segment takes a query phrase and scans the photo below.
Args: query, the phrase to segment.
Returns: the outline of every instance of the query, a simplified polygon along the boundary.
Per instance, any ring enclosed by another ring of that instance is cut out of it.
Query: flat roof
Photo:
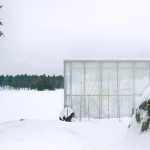
[[[66,62],[88,62],[86,61],[90,62],[103,61],[121,61],[136,62],[146,62],[150,61],[150,57],[149,59],[135,59],[129,58],[131,59],[125,58],[122,59],[118,58],[120,59],[116,58],[103,58],[99,59],[67,59],[63,61]]]

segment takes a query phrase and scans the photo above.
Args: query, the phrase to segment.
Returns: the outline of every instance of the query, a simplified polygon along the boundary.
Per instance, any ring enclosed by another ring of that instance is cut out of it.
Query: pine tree
[[[47,89],[48,90],[53,90],[63,88],[64,81],[63,80],[63,76],[58,76],[52,75],[54,76],[39,75],[41,76],[33,75],[29,75],[25,74],[23,75],[18,75],[14,76],[10,75],[3,76],[5,75],[0,75],[0,86],[3,87],[7,86],[11,88],[18,89],[23,88],[34,89],[41,90],[39,91]]]
[[[37,90],[39,91],[43,91],[44,89],[44,84],[41,79],[37,84]]]
[[[4,35],[3,34],[0,30],[0,37]],[[0,20],[0,25],[3,25],[1,21]],[[2,7],[3,6],[0,6],[0,10]]]

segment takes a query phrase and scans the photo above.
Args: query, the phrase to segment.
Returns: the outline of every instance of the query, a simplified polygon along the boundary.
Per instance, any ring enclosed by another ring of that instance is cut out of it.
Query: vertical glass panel
[[[67,96],[66,106],[72,108],[72,97],[71,96]]]
[[[135,96],[135,107],[138,108],[142,101],[141,102],[141,98],[142,94],[141,96]]]
[[[100,93],[100,86],[101,84],[100,81],[101,83],[100,78],[101,80],[100,75],[101,75],[100,71],[101,71],[100,67],[100,63],[98,62],[88,62],[90,63],[86,63],[85,66],[86,67],[85,72],[85,94],[88,95],[99,95]]]
[[[135,67],[149,67],[149,63],[145,62],[136,62],[135,65]]]
[[[109,94],[113,95],[117,94],[117,68],[111,68],[113,67],[108,68],[104,68],[103,66],[102,71],[102,94],[105,95],[111,95]]]
[[[145,68],[139,67],[141,68],[135,68],[135,93],[138,94],[143,94],[144,91],[148,88],[149,84],[149,68]]]
[[[108,107],[108,96],[102,96],[102,118],[108,118],[108,110],[109,112]]]
[[[120,103],[120,117],[128,117],[126,116],[131,117],[132,115],[133,101],[133,96],[121,96],[119,97]]]
[[[102,67],[117,67],[117,63],[115,62],[103,62],[102,65]]]
[[[91,97],[87,97],[89,104],[89,118],[94,118],[98,119],[99,117],[99,113],[100,107],[99,109],[100,104],[99,106],[100,102],[100,98],[97,96],[89,96]]]
[[[82,117],[81,116],[81,106],[80,108],[82,100],[81,96],[72,96],[72,108],[75,113],[75,117],[78,118]]]
[[[67,95],[70,95],[71,93],[70,80],[71,82],[71,64],[72,63],[69,62],[65,63],[65,86]]]
[[[133,62],[119,62],[118,66],[121,67],[133,67]]]
[[[84,63],[80,62],[73,62],[72,65],[72,95],[84,95]]]
[[[117,118],[117,97],[115,96],[110,96],[109,99],[109,117],[112,118]]]
[[[83,118],[87,118],[88,116],[88,102],[86,98],[87,97],[82,96],[81,99],[81,117]]]
[[[119,90],[119,94],[122,95],[120,94],[126,95],[133,94],[133,68],[123,67],[121,68],[119,68],[119,75],[118,79],[119,87],[118,86]]]

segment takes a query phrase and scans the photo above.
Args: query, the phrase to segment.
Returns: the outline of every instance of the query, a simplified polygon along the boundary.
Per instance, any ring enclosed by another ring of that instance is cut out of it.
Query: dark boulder
[[[146,100],[140,104],[139,108],[136,109],[136,115],[135,113],[136,122],[140,124],[141,124],[141,130],[142,132],[147,130],[150,129],[150,100]]]
[[[68,122],[72,122],[73,117],[75,117],[75,114],[73,110],[69,107],[65,107],[60,114],[59,119],[59,120]]]

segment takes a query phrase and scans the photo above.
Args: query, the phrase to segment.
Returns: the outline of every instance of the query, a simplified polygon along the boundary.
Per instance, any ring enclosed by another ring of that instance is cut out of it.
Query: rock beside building
[[[140,104],[136,110],[136,111],[134,115],[131,120],[129,127],[130,128],[131,128],[137,132],[142,132],[150,130],[150,88],[148,88],[143,94],[140,100]]]
[[[136,114],[135,115],[136,121],[139,125],[140,123],[140,128],[142,129],[139,129],[143,132],[144,131],[148,131],[146,130],[150,129],[150,100],[146,100],[140,104],[139,108],[136,109]]]
[[[60,120],[68,122],[72,122],[72,120],[75,115],[74,111],[69,107],[65,107],[60,114],[59,119]]]

